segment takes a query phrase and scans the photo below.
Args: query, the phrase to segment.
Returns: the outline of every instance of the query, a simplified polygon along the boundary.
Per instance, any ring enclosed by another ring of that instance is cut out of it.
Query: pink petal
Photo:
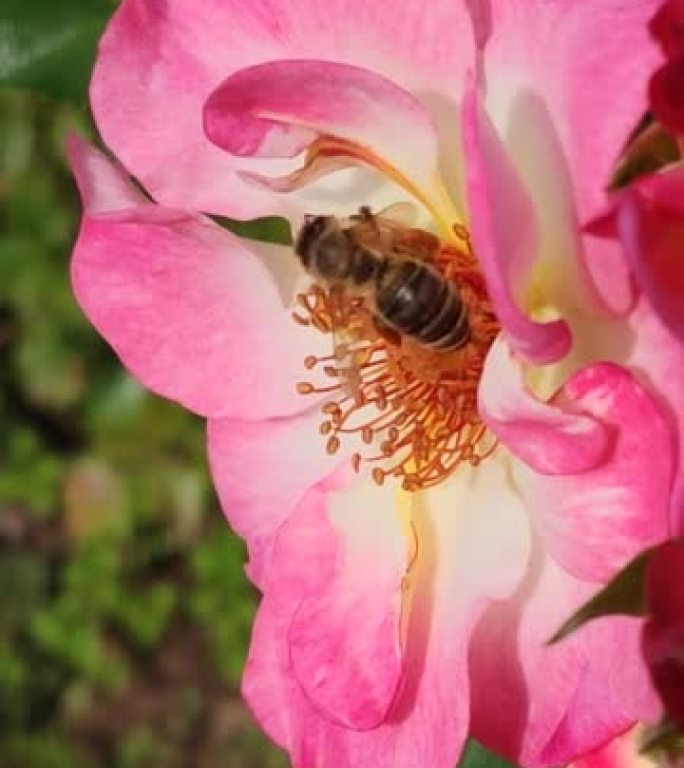
[[[214,482],[224,511],[232,527],[247,543],[250,561],[248,566],[250,578],[259,586],[263,586],[272,552],[273,541],[281,525],[285,523],[308,490],[332,472],[341,460],[326,453],[324,440],[318,432],[322,414],[315,408],[295,417],[256,421],[245,421],[234,419],[210,420],[208,424],[208,458]]]
[[[684,384],[684,347],[673,326],[663,322],[665,312],[659,310],[657,301],[652,302],[642,292],[635,306],[626,318],[612,323],[597,323],[595,318],[585,317],[577,326],[577,333],[589,357],[584,359],[611,360],[628,367],[654,394],[663,414],[669,421],[674,446],[673,457],[676,462],[670,507],[671,529],[674,535],[684,531],[684,475],[682,471],[684,452],[684,399],[682,395]],[[607,215],[601,223],[605,235],[616,234],[616,216]],[[624,249],[628,252],[632,249],[634,257],[636,251],[631,246]],[[616,202],[615,211],[620,207]]]
[[[625,563],[643,549],[667,537],[675,458],[674,432],[670,420],[651,394],[624,369],[608,363],[600,363],[585,368],[571,378],[564,387],[564,394],[582,412],[608,426],[614,442],[608,460],[577,475],[552,476],[538,474],[521,466],[517,475],[521,491],[553,556],[569,571],[579,578],[600,582],[606,581]]]
[[[204,110],[204,124],[208,139],[234,155],[260,157],[293,157],[303,151],[317,136],[331,136],[352,142],[375,157],[380,157],[418,186],[431,186],[436,173],[437,139],[427,111],[415,97],[389,80],[365,69],[331,62],[294,60],[268,63],[239,70],[223,81],[207,100]]]
[[[202,128],[202,107],[208,96],[226,77],[247,66],[285,59],[323,60],[361,66],[408,87],[433,94],[437,85],[444,82],[450,96],[457,93],[462,74],[471,59],[472,41],[466,10],[459,3],[437,0],[427,8],[420,0],[403,1],[399,15],[392,4],[347,0],[323,7],[313,0],[266,0],[255,5],[234,0],[207,0],[199,9],[193,0],[171,0],[162,4],[135,0],[124,0],[110,23],[101,42],[91,89],[92,109],[104,140],[159,202],[245,218],[274,213],[277,199],[269,192],[239,179],[236,169],[262,170],[264,166],[234,159],[207,141]],[[388,115],[388,131],[393,131],[393,118]]]
[[[488,603],[508,597],[518,583],[528,552],[527,532],[521,507],[510,492],[502,499],[506,468],[494,460],[477,472],[464,472],[453,482],[436,489],[412,506],[411,523],[417,539],[417,556],[406,575],[406,530],[393,506],[396,498],[390,489],[361,490],[365,505],[360,508],[347,493],[328,495],[316,488],[278,533],[268,586],[257,618],[244,685],[246,699],[270,734],[289,751],[295,768],[326,765],[346,768],[372,764],[375,768],[413,768],[424,765],[453,768],[466,735],[468,686],[466,658],[469,629]],[[397,627],[396,604],[398,591],[403,591],[401,625]],[[403,656],[401,669],[395,663],[398,630]],[[382,723],[367,729],[391,703]],[[395,687],[399,671],[404,682],[397,693]],[[328,642],[337,650],[335,666]]]
[[[547,404],[538,399],[525,387],[522,367],[502,340],[498,340],[488,354],[479,390],[479,412],[492,431],[512,453],[540,474],[576,474],[592,468],[605,459],[612,446],[611,435],[603,423],[579,411],[576,404],[560,395]]]
[[[648,23],[661,1],[635,2],[628,0],[603,0],[599,3],[583,0],[492,0],[492,34],[485,52],[489,93],[488,104],[502,132],[513,131],[514,111],[521,98],[535,98],[550,117],[563,150],[571,176],[578,218],[583,222],[596,215],[605,201],[605,190],[614,164],[628,136],[647,108],[646,83],[658,60],[658,53],[648,31]],[[595,255],[589,254],[591,267]],[[526,183],[534,181],[525,175]],[[626,61],[625,50],[631,53]]]
[[[149,204],[110,214],[84,217],[72,259],[73,288],[84,312],[121,358],[125,366],[149,388],[203,415],[263,418],[302,411],[310,402],[296,392],[296,381],[307,377],[303,362],[307,354],[323,353],[330,343],[321,335],[296,326],[284,307],[269,271],[234,237],[207,220]]]
[[[531,767],[564,764],[596,748],[631,725],[637,718],[649,716],[658,708],[640,657],[639,643],[640,621],[620,618],[595,622],[561,643],[550,646],[546,643],[561,623],[596,591],[596,584],[577,580],[537,548],[526,577],[514,598],[490,607],[473,632],[470,656],[472,735],[517,764]]]
[[[68,159],[76,181],[85,211],[91,215],[136,207],[148,202],[144,195],[133,185],[123,169],[73,132],[67,139],[66,146]]]
[[[635,292],[629,268],[624,257],[623,249],[616,243],[596,238],[590,233],[586,233],[584,239],[588,264],[594,283],[605,305],[616,315],[623,315],[633,308],[635,300]]]
[[[571,764],[568,768],[639,768],[643,763],[643,758],[638,752],[638,727],[630,730],[623,734],[612,739],[589,754],[581,756]]]
[[[327,719],[347,728],[364,731],[379,726],[387,716],[403,677],[403,656],[400,641],[400,626],[402,610],[402,583],[410,558],[410,544],[400,527],[390,525],[396,513],[393,495],[373,485],[361,485],[357,490],[334,495],[328,500],[328,517],[332,522],[338,549],[334,572],[326,582],[321,577],[321,586],[303,599],[296,608],[288,634],[292,672],[312,705]]]
[[[638,5],[625,0],[608,0],[599,6],[588,2],[497,2],[492,2],[493,34],[486,50],[488,93],[487,106],[515,159],[516,166],[540,212],[541,237],[544,250],[564,264],[564,279],[557,286],[562,293],[566,279],[570,278],[573,293],[581,292],[585,304],[600,298],[607,309],[622,314],[633,304],[633,293],[618,250],[613,244],[586,236],[581,244],[577,239],[578,225],[596,215],[605,201],[605,192],[614,164],[630,132],[646,109],[646,81],[658,59],[645,25],[657,6],[657,0]],[[631,50],[629,66],[624,63],[624,50]],[[587,269],[594,282],[593,288],[587,281]]]
[[[539,364],[551,362],[565,355],[571,346],[570,333],[565,321],[536,322],[525,316],[518,305],[530,275],[537,249],[537,235],[535,213],[530,200],[486,114],[480,105],[477,90],[471,86],[464,102],[463,125],[465,152],[468,161],[466,183],[473,243],[487,282],[488,292],[511,346],[525,358]]]
[[[639,287],[646,295],[664,322],[680,340],[684,340],[684,227],[684,168],[678,168],[656,175],[630,187],[617,201],[616,221],[627,259]]]

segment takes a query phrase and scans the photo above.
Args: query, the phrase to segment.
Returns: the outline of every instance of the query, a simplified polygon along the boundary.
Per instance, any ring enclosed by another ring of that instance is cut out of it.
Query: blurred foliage
[[[63,160],[63,142],[68,129],[91,135],[88,119],[78,107],[51,102],[37,95],[0,93],[0,497],[0,767],[5,768],[174,768],[178,767],[273,768],[286,764],[253,725],[237,694],[256,599],[243,573],[244,549],[224,523],[206,473],[203,423],[175,406],[147,394],[127,376],[107,346],[84,320],[70,292],[68,261],[78,222],[76,192]],[[0,14],[0,40],[7,36]]]
[[[0,9],[0,84],[31,87],[52,96],[69,99],[75,103],[83,103],[98,38],[108,17],[117,5],[113,0],[29,0],[3,0]]]

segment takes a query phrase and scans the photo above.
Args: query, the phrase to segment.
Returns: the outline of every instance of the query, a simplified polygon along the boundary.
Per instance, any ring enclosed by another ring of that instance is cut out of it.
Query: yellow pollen
[[[332,353],[324,357],[308,356],[304,362],[306,370],[320,369],[331,383],[320,387],[304,381],[296,386],[301,394],[329,394],[321,408],[323,418],[319,431],[326,441],[327,453],[336,454],[345,438],[354,438],[358,448],[350,460],[357,473],[364,464],[372,464],[371,476],[379,486],[389,477],[397,479],[405,491],[415,491],[436,485],[449,476],[462,462],[476,466],[492,453],[497,444],[478,415],[477,392],[484,359],[500,328],[497,322],[465,230],[459,227],[455,237],[462,245],[444,244],[431,264],[455,285],[468,310],[470,340],[462,347],[449,352],[428,348],[411,338],[379,328],[371,308],[363,299],[315,284],[297,297],[301,309],[292,315],[297,322],[334,336]]]

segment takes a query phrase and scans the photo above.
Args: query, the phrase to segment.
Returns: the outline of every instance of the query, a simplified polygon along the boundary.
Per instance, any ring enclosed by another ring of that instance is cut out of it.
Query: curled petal
[[[284,200],[245,180],[237,172],[247,170],[276,176],[268,161],[245,162],[222,151],[204,136],[201,107],[214,89],[227,77],[245,67],[278,60],[331,60],[372,70],[411,89],[434,93],[436,83],[450,83],[445,99],[453,99],[473,51],[466,10],[457,2],[435,0],[426,14],[423,0],[404,0],[399,15],[390,3],[347,0],[323,11],[318,0],[268,0],[254,4],[233,0],[205,0],[199,12],[196,0],[169,0],[163,3],[144,0],[122,0],[101,41],[91,87],[92,109],[103,139],[160,203],[247,219],[282,212]]]
[[[675,456],[674,437],[669,419],[650,393],[625,370],[615,365],[605,363],[589,366],[573,376],[565,385],[564,394],[591,418],[609,425],[615,437],[614,447],[607,460],[581,474],[564,476],[540,475],[522,466],[518,467],[519,484],[528,506],[534,515],[551,553],[565,568],[579,578],[599,582],[608,580],[618,569],[644,548],[665,538],[669,528],[669,511]]]
[[[529,319],[518,306],[530,278],[537,247],[537,234],[534,208],[503,147],[480,103],[476,88],[472,85],[464,101],[463,128],[466,155],[468,159],[466,183],[473,243],[487,282],[489,294],[511,346],[525,358],[539,364],[555,361],[567,353],[571,345],[571,336],[566,323],[560,320],[543,323]]]
[[[480,412],[489,427],[511,452],[539,474],[576,474],[592,468],[605,459],[612,445],[611,436],[605,424],[577,410],[576,404],[559,394],[549,403],[541,402],[524,385],[522,368],[503,341],[498,340],[488,354],[479,391]]]
[[[317,138],[331,137],[335,143],[346,145],[346,153],[420,188],[432,188],[436,179],[437,140],[428,112],[415,97],[386,78],[358,67],[323,61],[294,61],[269,62],[240,70],[229,77],[211,94],[204,107],[204,130],[211,141],[234,155],[257,157],[293,157],[314,143]],[[315,172],[322,172],[320,162]],[[308,177],[299,175],[297,181]]]

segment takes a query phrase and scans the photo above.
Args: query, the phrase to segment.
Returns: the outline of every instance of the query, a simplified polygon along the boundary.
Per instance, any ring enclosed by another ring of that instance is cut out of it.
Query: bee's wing
[[[407,231],[417,218],[417,209],[413,204],[406,202],[400,202],[392,205],[375,214],[370,212],[365,213],[363,208],[358,214],[351,216],[347,221],[347,227],[353,235],[355,241],[368,248],[382,254],[386,254],[392,251],[393,244]]]
[[[361,214],[351,218],[352,223],[349,229],[356,241],[367,248],[385,256],[401,255],[421,260],[430,260],[440,248],[440,240],[436,235],[414,226],[417,216],[417,207],[411,203],[401,202],[388,207],[377,214],[365,216]]]
[[[375,216],[383,222],[386,226],[413,227],[417,223],[418,217],[418,211],[417,206],[412,203],[405,201],[395,203],[378,212]]]

